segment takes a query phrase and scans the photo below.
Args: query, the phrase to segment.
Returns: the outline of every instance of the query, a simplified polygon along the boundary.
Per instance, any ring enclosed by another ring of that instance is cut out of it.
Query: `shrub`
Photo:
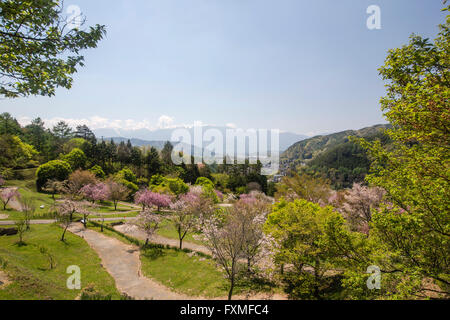
[[[86,155],[85,154],[82,150],[78,148],[74,148],[70,153],[65,156],[64,156],[63,160],[64,160],[70,164],[72,169],[74,170],[79,169],[84,169],[86,165],[87,159]]]
[[[96,177],[100,179],[104,179],[106,176],[105,172],[103,170],[99,165],[94,165],[89,171],[93,173]]]
[[[72,169],[69,163],[65,161],[59,160],[54,160],[40,166],[37,170],[36,173],[37,180],[36,183],[38,191],[40,191],[45,184],[46,184],[48,180],[54,180],[63,181],[67,179],[72,171]]]

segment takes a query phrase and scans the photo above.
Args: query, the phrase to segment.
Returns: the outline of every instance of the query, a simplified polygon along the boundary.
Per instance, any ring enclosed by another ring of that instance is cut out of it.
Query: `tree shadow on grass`
[[[25,242],[23,241],[19,241],[14,244],[19,247],[19,248],[28,246],[29,245]]]
[[[142,255],[150,260],[155,260],[166,255],[166,253],[162,248],[156,247],[144,246],[142,249]]]

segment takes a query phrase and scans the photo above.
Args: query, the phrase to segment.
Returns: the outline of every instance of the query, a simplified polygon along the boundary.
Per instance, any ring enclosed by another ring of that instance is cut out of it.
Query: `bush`
[[[105,172],[103,170],[99,165],[94,165],[89,171],[94,174],[97,178],[102,179],[104,179],[106,176]]]
[[[63,181],[67,179],[72,171],[70,164],[65,161],[59,160],[54,160],[40,166],[36,172],[36,179],[37,177],[36,183],[38,191],[41,191],[42,187],[50,180],[54,180]]]
[[[74,170],[79,169],[84,169],[86,165],[87,159],[86,155],[85,154],[82,150],[78,148],[74,148],[70,153],[65,156],[64,156],[63,160],[64,160],[70,164],[72,169]]]
[[[195,184],[198,185],[208,188],[212,188],[213,189],[215,188],[215,184],[209,179],[205,177],[199,177],[196,182]]]
[[[92,285],[88,285],[84,290],[83,288],[80,298],[80,300],[112,300],[112,296],[110,294],[106,295],[103,294],[96,290]]]

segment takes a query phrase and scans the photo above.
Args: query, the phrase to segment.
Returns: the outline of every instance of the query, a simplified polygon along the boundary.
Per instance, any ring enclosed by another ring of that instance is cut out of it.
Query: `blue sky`
[[[382,65],[388,50],[407,43],[409,35],[414,32],[432,38],[437,34],[437,27],[444,19],[441,0],[310,0],[94,0],[65,0],[66,5],[78,5],[90,24],[98,23],[107,25],[108,34],[97,49],[85,51],[86,64],[75,77],[75,83],[71,90],[59,89],[55,97],[34,97],[0,101],[0,112],[8,111],[23,121],[39,116],[51,124],[61,117],[71,123],[84,122],[94,127],[153,128],[192,124],[196,121],[217,125],[231,124],[243,128],[271,128],[311,135],[321,133],[360,128],[384,122],[378,101],[386,90],[377,70]],[[373,4],[380,6],[382,15],[382,30],[367,30],[367,7]]]

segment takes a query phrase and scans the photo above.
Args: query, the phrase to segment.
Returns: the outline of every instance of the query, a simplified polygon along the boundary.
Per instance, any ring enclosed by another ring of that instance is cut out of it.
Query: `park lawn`
[[[158,229],[157,234],[164,237],[178,240],[179,236],[173,222],[169,219],[165,219],[160,225],[160,229]],[[203,244],[202,241],[197,240],[193,237],[197,234],[189,233],[188,233],[184,239],[183,241],[189,242],[201,245]]]
[[[54,213],[49,211],[37,209],[35,213],[31,218],[33,220],[47,220],[54,219],[55,217]],[[11,209],[7,209],[6,211],[2,210],[0,210],[0,214],[4,214],[8,215],[8,218],[4,219],[0,219],[0,221],[18,220],[19,219],[23,217],[23,213],[22,212]]]
[[[4,270],[12,281],[10,285],[0,290],[0,300],[72,300],[79,296],[81,290],[69,290],[66,286],[66,281],[70,275],[66,273],[67,267],[75,264],[81,268],[81,285],[83,289],[92,284],[102,294],[111,294],[113,299],[119,299],[120,295],[115,286],[115,281],[101,265],[101,260],[83,239],[68,232],[66,234],[66,242],[59,241],[63,230],[58,225],[33,225],[32,230],[24,234],[25,246],[17,246],[18,236],[0,237],[0,259],[8,261]],[[47,260],[39,251],[39,246],[45,246],[53,255],[57,264],[53,270],[49,270],[49,264]]]
[[[144,275],[161,283],[175,291],[194,296],[215,297],[227,296],[227,283],[222,274],[216,269],[215,264],[212,259],[195,256],[186,252],[175,249],[168,249],[150,248],[148,249],[141,249],[141,268]],[[118,232],[114,232],[104,228],[103,235],[115,238],[127,244],[134,244]],[[100,232],[100,228],[89,223],[88,228]],[[139,241],[140,245],[143,246],[143,241]]]
[[[142,273],[146,276],[156,280],[175,291],[192,296],[201,296],[209,298],[225,297],[228,293],[228,282],[220,271],[216,268],[214,260],[195,255],[189,254],[183,251],[172,249],[149,248],[141,250]]]
[[[39,193],[36,188],[36,184],[34,180],[8,180],[6,183],[7,186],[18,187],[19,191],[22,196],[29,196],[33,198],[37,203],[35,203],[39,206],[43,204],[44,205],[50,206],[54,204],[52,197],[52,195],[43,193]],[[55,195],[56,200],[58,197],[58,195]]]
[[[159,245],[151,245],[147,248],[143,248],[144,241],[138,240],[131,237],[126,237],[117,231],[112,231],[105,228],[103,234],[110,237],[115,238],[127,244],[139,245],[141,248],[141,268],[144,275],[149,278],[153,279],[177,292],[197,297],[199,296],[209,298],[224,298],[228,295],[229,283],[221,272],[217,268],[215,263],[208,255],[189,253],[189,250],[181,250]],[[245,281],[239,281],[235,287],[234,294],[241,294],[247,292],[274,292],[275,288],[270,284],[262,283],[248,279]],[[100,232],[100,227],[89,223],[88,228]],[[114,221],[108,221],[105,225],[110,225]],[[132,238],[134,242],[130,241]]]

